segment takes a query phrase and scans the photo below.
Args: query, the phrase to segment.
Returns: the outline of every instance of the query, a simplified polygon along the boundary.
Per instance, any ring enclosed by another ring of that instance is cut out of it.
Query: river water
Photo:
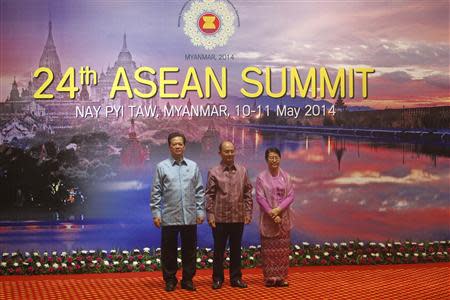
[[[449,150],[439,145],[402,144],[377,140],[352,139],[335,136],[323,136],[292,132],[269,132],[255,129],[233,128],[223,133],[235,143],[238,153],[236,161],[247,166],[253,184],[258,173],[265,169],[264,152],[267,147],[280,147],[282,154],[282,168],[291,175],[295,186],[295,200],[292,207],[295,212],[295,224],[292,234],[292,242],[338,242],[359,239],[365,241],[410,240],[441,240],[450,238],[450,159]],[[151,158],[143,171],[124,174],[107,183],[93,183],[88,195],[83,216],[75,215],[66,222],[28,222],[8,224],[0,227],[0,251],[52,250],[99,249],[129,249],[160,246],[160,231],[153,226],[149,206],[149,197],[154,164],[168,156],[165,146],[151,152]],[[205,183],[208,169],[219,162],[218,150],[202,151],[200,145],[187,145],[186,157],[199,162]],[[245,246],[260,244],[257,224],[259,209],[255,202],[253,222],[246,227],[243,240]],[[209,227],[205,224],[198,226],[198,246],[203,247],[212,247],[212,235]]]

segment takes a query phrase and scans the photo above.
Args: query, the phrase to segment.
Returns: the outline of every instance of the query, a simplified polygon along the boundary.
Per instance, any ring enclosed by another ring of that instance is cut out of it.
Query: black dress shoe
[[[231,284],[232,287],[245,288],[247,288],[247,284],[240,279],[234,281],[232,281]]]
[[[192,281],[187,281],[189,282],[181,282],[181,288],[187,290],[192,291],[196,291],[196,289]]]
[[[281,281],[277,281],[276,284],[277,287],[288,287],[289,285],[289,283],[288,282],[284,280],[279,280]]]
[[[165,291],[170,292],[175,290],[176,288],[176,283],[172,282],[167,282],[166,284]]]
[[[212,285],[212,289],[220,289],[222,286],[223,282],[221,281],[214,281]]]

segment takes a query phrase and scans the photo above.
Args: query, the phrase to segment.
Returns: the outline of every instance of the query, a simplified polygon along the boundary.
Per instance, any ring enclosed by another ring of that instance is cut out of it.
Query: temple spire
[[[115,65],[116,65],[118,62],[120,66],[126,66],[132,64],[134,69],[136,69],[135,63],[132,61],[132,57],[127,47],[126,34],[127,33],[124,33],[123,38],[123,43],[122,48],[120,54],[119,52],[118,60]]]
[[[132,140],[136,140],[137,138],[137,136],[135,128],[135,122],[133,117],[131,120],[131,126],[129,132],[129,139]]]
[[[48,35],[47,40],[42,53],[39,63],[39,67],[46,67],[50,68],[53,72],[55,76],[55,80],[59,80],[62,76],[61,71],[61,66],[59,58],[54,41],[52,33],[52,22],[49,18],[48,27]],[[42,80],[33,79],[35,82],[35,86],[42,86]]]
[[[52,32],[52,23],[50,18],[48,26],[48,36],[47,41],[45,47],[49,49],[50,48],[55,48]]]
[[[127,46],[126,37],[126,33],[124,33],[123,40],[123,46],[121,51],[123,52],[127,52],[128,51]]]

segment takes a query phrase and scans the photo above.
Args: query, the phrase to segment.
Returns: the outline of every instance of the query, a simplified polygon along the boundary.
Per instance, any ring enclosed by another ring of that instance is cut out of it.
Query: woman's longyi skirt
[[[261,245],[262,265],[264,280],[266,282],[270,280],[286,280],[287,278],[289,266],[289,259],[291,242],[290,237],[290,231],[282,232],[279,236],[273,237],[267,237],[261,236]]]

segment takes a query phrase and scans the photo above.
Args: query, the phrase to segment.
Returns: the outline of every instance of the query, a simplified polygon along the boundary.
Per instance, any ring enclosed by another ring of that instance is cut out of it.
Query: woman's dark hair
[[[281,159],[281,154],[279,149],[275,147],[269,147],[271,148],[267,148],[265,152],[265,160],[268,161],[268,157],[270,153],[276,153]]]
[[[168,140],[168,144],[170,147],[171,141],[172,139],[176,137],[181,137],[183,139],[183,143],[184,145],[186,144],[186,140],[185,136],[181,133],[177,132],[173,132],[169,134],[167,140]]]

